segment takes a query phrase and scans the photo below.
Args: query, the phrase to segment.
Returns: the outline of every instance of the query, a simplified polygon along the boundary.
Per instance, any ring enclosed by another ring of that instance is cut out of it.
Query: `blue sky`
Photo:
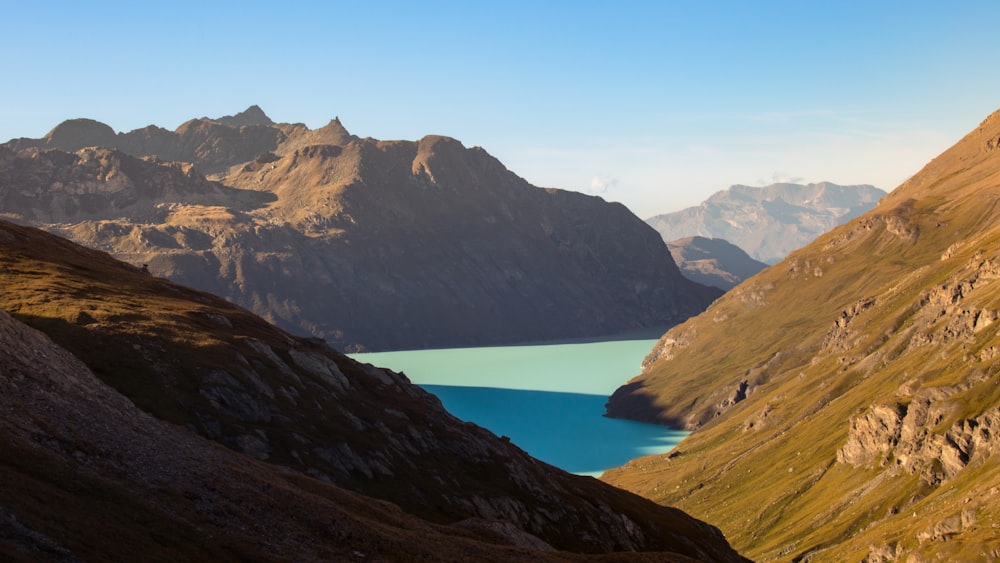
[[[41,136],[64,119],[89,116],[122,132],[151,124],[173,129],[192,117],[229,115],[257,103],[277,122],[302,122],[316,129],[337,115],[352,133],[383,139],[418,139],[427,134],[444,134],[485,149],[530,183],[592,193],[623,203],[643,218],[696,204],[732,184],[764,185],[776,181],[869,183],[890,191],[1000,107],[999,38],[1000,2],[972,0],[951,3],[922,1],[784,2],[650,0],[597,2],[561,0],[508,1],[250,2],[10,2],[2,0],[0,76],[0,139]]]

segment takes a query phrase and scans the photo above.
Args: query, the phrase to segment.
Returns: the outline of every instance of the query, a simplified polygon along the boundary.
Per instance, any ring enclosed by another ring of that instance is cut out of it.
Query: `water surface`
[[[511,440],[533,456],[571,472],[596,476],[639,456],[668,452],[688,433],[660,426],[603,417],[607,397],[618,387],[640,372],[640,361],[653,347],[657,340],[641,339],[562,344],[385,352],[352,355],[356,360],[403,372],[414,382],[439,397],[446,408],[458,418],[475,423]]]

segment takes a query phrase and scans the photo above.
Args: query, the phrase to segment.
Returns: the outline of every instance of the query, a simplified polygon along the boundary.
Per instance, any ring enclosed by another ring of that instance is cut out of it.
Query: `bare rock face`
[[[152,127],[116,136],[117,150],[83,148],[72,154],[48,150],[45,139],[26,149],[25,139],[0,147],[0,213],[14,220],[42,227],[135,264],[148,264],[151,272],[225,297],[293,332],[321,337],[340,349],[367,350],[483,345],[608,335],[644,328],[667,328],[701,311],[722,292],[684,279],[654,231],[620,205],[577,193],[531,186],[480,148],[467,148],[454,139],[432,135],[416,142],[363,139],[350,135],[337,119],[315,132],[300,125],[273,125],[252,108],[238,118],[191,120],[172,132]],[[218,173],[208,182],[198,170]]]
[[[837,461],[859,467],[892,466],[911,474],[917,473],[928,485],[937,485],[956,476],[970,464],[980,464],[986,459],[1000,452],[1000,409],[995,409],[976,418],[959,420],[941,433],[935,430],[951,408],[946,402],[930,400],[930,393],[915,397],[910,405],[873,406],[870,411],[852,421],[847,441],[837,454]],[[942,399],[954,394],[957,390],[940,394]]]

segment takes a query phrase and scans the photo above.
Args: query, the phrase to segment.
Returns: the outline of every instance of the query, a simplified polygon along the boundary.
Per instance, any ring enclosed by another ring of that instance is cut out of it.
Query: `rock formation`
[[[1000,212],[994,203],[1000,196],[999,111],[886,197],[870,212],[840,226],[730,291],[702,314],[667,332],[647,359],[643,374],[615,392],[608,405],[610,415],[676,424],[696,431],[668,456],[638,460],[604,478],[660,502],[671,503],[720,525],[737,547],[759,560],[992,560],[1000,556],[1000,542],[992,523],[999,520],[1000,467],[998,463],[1000,410],[1000,305]]]
[[[315,131],[298,124],[274,124],[254,108],[232,118],[191,120],[172,132],[152,127],[108,137],[109,128],[67,121],[42,140],[18,139],[0,148],[0,216],[47,229],[135,264],[148,264],[150,272],[226,297],[288,330],[323,338],[339,349],[370,350],[482,345],[609,335],[642,328],[667,327],[703,310],[720,292],[683,278],[654,231],[620,205],[577,193],[531,186],[480,148],[467,148],[453,138],[430,136],[415,142],[360,139],[348,133],[338,119]],[[114,142],[116,148],[86,147]],[[209,181],[198,172],[215,172]]]
[[[804,246],[821,234],[871,209],[886,192],[869,185],[842,186],[827,182],[806,185],[782,183],[761,187],[737,185],[716,193],[697,207],[651,217],[645,221],[660,233],[665,242],[693,236],[723,239],[741,248],[756,260],[769,264],[777,263],[792,251]]]

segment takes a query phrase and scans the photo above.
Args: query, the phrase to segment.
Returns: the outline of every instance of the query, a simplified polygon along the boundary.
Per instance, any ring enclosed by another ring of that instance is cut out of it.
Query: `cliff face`
[[[0,345],[1,424],[11,427],[0,447],[3,470],[25,485],[0,491],[0,508],[21,523],[24,541],[43,536],[32,549],[62,549],[86,559],[86,549],[105,549],[92,525],[64,526],[70,516],[81,514],[89,499],[100,499],[96,508],[133,537],[148,526],[168,525],[168,541],[156,542],[167,558],[210,558],[337,559],[348,549],[400,558],[411,541],[416,556],[523,560],[525,553],[510,547],[547,550],[587,553],[622,551],[666,552],[706,560],[741,560],[714,527],[591,479],[571,475],[533,459],[508,441],[449,415],[436,398],[410,383],[400,374],[353,361],[314,339],[296,338],[222,299],[157,278],[109,256],[37,230],[0,221],[0,308],[50,337],[62,350],[36,344],[41,337],[27,327],[12,328],[17,346]],[[59,502],[34,504],[31,495],[56,488]],[[468,537],[508,547],[493,549]],[[0,314],[0,332],[12,323]],[[46,363],[56,354],[61,364]]]
[[[7,217],[54,231],[135,264],[148,264],[151,272],[224,296],[287,329],[324,338],[340,349],[369,350],[480,345],[606,335],[642,328],[670,326],[704,309],[720,292],[683,278],[654,231],[620,205],[577,193],[532,187],[480,148],[469,149],[446,137],[387,142],[352,137],[337,120],[314,132],[300,125],[267,125],[252,115],[237,121],[195,119],[172,133],[143,130],[120,135],[119,150],[85,148],[71,154],[27,148],[27,140],[12,141],[0,155],[0,210]],[[195,167],[127,156],[128,150],[157,153],[160,160],[191,160]],[[208,182],[195,171],[206,167],[221,172]],[[149,145],[126,140],[141,134]],[[156,144],[157,135],[175,140]]]
[[[734,289],[702,314],[667,332],[646,360],[643,374],[616,392],[607,406],[613,416],[668,422],[697,430],[668,457],[636,461],[605,478],[662,502],[674,502],[698,516],[719,522],[737,547],[762,560],[992,559],[1000,550],[992,525],[1000,516],[995,501],[1000,485],[997,424],[1000,335],[1000,215],[995,204],[1000,192],[999,112],[882,200],[874,210],[830,232]]]

